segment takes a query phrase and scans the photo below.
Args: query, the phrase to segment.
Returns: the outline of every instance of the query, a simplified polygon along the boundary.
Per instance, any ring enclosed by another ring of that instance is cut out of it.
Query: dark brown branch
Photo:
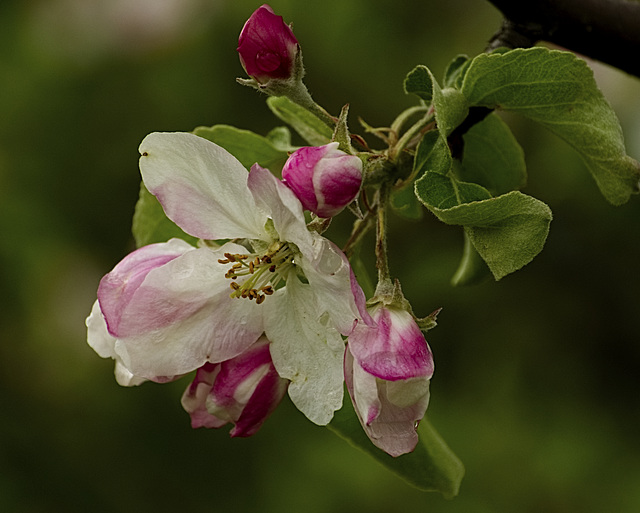
[[[505,18],[503,26],[491,42],[491,47],[506,46],[511,48],[531,46],[539,41],[546,41],[613,66],[640,78],[640,3],[623,0],[488,0],[501,11]]]

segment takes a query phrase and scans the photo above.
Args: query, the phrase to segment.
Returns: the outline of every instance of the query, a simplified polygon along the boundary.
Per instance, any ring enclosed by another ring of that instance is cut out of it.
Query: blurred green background
[[[226,431],[192,430],[178,400],[188,381],[123,389],[114,382],[111,361],[102,360],[86,345],[84,320],[93,302],[99,278],[131,249],[130,220],[138,193],[137,144],[151,131],[188,131],[197,126],[227,123],[264,134],[277,123],[259,95],[234,83],[243,73],[235,52],[239,30],[259,2],[227,0],[3,0],[0,9],[0,510],[23,513],[164,511],[367,512],[640,512],[640,336],[639,317],[640,197],[618,208],[607,205],[575,153],[552,135],[521,119],[509,120],[526,153],[530,176],[526,192],[549,203],[555,216],[544,252],[521,272],[468,289],[448,285],[461,253],[462,235],[457,228],[441,225],[429,213],[418,223],[392,219],[391,264],[418,316],[443,306],[438,327],[428,335],[437,362],[428,417],[468,469],[458,499],[419,492],[323,428],[315,427],[286,401],[253,439],[230,440]],[[477,54],[499,26],[501,15],[484,0],[327,0],[312,2],[272,0],[272,7],[291,23],[304,51],[308,86],[317,101],[334,113],[350,102],[352,129],[359,115],[372,126],[384,126],[415,100],[403,95],[402,79],[416,64],[427,64],[439,77],[447,62],[458,53]],[[640,158],[640,80],[594,63],[598,82],[620,117],[631,157]],[[351,221],[346,216],[334,229],[338,239]]]

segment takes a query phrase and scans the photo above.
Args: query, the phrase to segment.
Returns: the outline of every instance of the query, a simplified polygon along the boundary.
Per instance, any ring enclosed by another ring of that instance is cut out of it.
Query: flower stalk
[[[384,183],[377,191],[376,216],[376,244],[375,249],[376,261],[376,265],[378,272],[378,287],[385,286],[384,284],[391,283],[389,266],[388,262],[387,245],[387,206],[389,195],[389,187]]]

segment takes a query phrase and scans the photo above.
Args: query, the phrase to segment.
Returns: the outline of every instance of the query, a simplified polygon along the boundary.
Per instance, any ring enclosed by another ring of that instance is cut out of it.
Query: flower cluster
[[[362,159],[338,149],[338,141],[320,147],[303,147],[292,153],[284,166],[281,179],[256,163],[248,170],[224,148],[191,133],[151,133],[140,143],[140,170],[145,188],[158,199],[167,217],[198,242],[195,246],[178,238],[143,246],[128,255],[100,280],[95,304],[87,321],[89,344],[101,357],[114,359],[117,383],[128,387],[148,381],[164,383],[195,372],[181,400],[193,427],[217,428],[232,423],[231,436],[249,436],[255,433],[287,393],[296,407],[314,423],[325,426],[342,405],[345,381],[360,422],[375,445],[394,456],[412,451],[417,442],[416,427],[427,407],[434,359],[422,333],[405,304],[381,295],[366,301],[345,254],[308,221],[305,210],[320,218],[334,217],[360,194],[363,178]],[[300,48],[290,28],[267,6],[260,7],[243,27],[238,49],[244,68],[257,82],[289,79]]]

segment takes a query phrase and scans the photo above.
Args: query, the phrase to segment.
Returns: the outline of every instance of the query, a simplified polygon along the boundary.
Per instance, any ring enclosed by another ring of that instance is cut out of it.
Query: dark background
[[[461,253],[462,233],[427,214],[418,222],[391,219],[391,266],[418,316],[443,306],[438,327],[428,335],[437,362],[428,417],[468,469],[458,498],[451,501],[415,490],[325,429],[312,425],[286,401],[253,439],[229,440],[226,430],[192,430],[179,402],[188,381],[126,389],[115,384],[112,361],[101,360],[86,344],[85,322],[100,278],[132,248],[130,222],[138,192],[137,145],[151,131],[188,131],[197,126],[227,123],[263,134],[280,123],[268,111],[261,96],[234,83],[243,73],[235,51],[240,28],[259,2],[220,0],[3,0],[0,9],[0,510],[21,512],[240,511],[290,512],[406,511],[453,512],[635,512],[640,510],[639,408],[640,332],[638,324],[640,197],[621,207],[607,205],[575,152],[541,128],[517,118],[508,119],[526,153],[530,177],[525,192],[546,201],[555,213],[545,251],[519,273],[471,288],[454,288],[448,285]],[[304,50],[308,86],[317,101],[335,114],[345,102],[351,104],[351,127],[357,129],[358,115],[374,126],[384,126],[415,100],[402,94],[402,79],[416,64],[427,64],[439,77],[448,61],[459,53],[478,54],[500,24],[500,14],[484,0],[413,1],[327,0],[319,2],[271,1],[273,9],[291,23]],[[640,158],[640,81],[593,62],[601,88],[620,117],[631,157]],[[346,213],[333,230],[338,239],[351,221]]]

